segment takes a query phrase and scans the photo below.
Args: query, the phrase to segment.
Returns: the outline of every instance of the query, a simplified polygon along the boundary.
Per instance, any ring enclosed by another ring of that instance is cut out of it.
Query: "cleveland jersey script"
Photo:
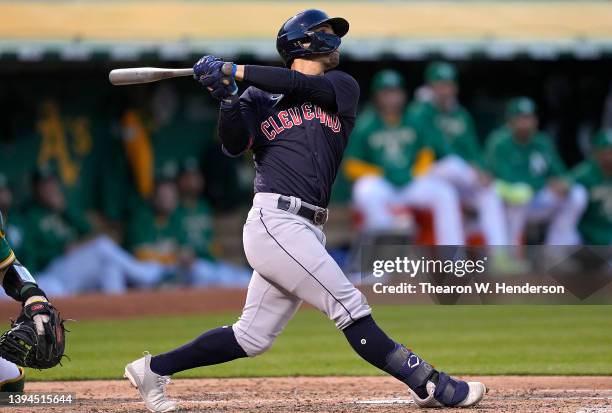
[[[268,93],[251,85],[240,97],[241,113],[251,136],[251,149],[254,154],[256,175],[254,187],[256,192],[268,192],[295,196],[309,203],[323,207],[327,206],[334,180],[351,132],[355,123],[356,113],[359,96],[359,86],[351,76],[343,72],[335,70],[323,74],[335,91],[337,110],[335,114],[310,101],[302,101],[299,96]]]

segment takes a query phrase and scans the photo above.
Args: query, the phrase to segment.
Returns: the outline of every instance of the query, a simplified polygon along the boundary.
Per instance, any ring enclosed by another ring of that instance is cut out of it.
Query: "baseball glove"
[[[11,322],[11,328],[0,337],[0,356],[20,366],[41,369],[51,368],[60,363],[64,354],[65,344],[65,331],[64,324],[65,320],[61,318],[59,313],[50,303],[38,301],[24,306],[17,320]]]

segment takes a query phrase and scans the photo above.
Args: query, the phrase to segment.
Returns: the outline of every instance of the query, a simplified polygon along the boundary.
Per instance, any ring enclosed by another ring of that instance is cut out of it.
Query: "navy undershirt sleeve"
[[[254,116],[254,110],[249,91],[247,89],[239,98],[234,96],[230,102],[222,102],[220,106],[218,122],[218,135],[222,143],[223,152],[227,155],[234,157],[239,156],[249,149],[253,140],[253,134],[248,125],[253,122]]]
[[[284,68],[265,66],[245,65],[244,80],[254,86],[270,93],[290,95],[304,101],[309,101],[324,108],[324,109],[336,114],[337,108],[336,96],[334,86],[326,76],[314,75],[306,75],[294,70]]]

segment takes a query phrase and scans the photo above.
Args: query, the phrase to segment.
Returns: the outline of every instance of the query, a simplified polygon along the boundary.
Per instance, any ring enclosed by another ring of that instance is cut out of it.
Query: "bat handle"
[[[233,72],[233,68],[234,64],[231,62],[226,62],[222,65],[221,70],[221,72],[227,76],[222,79],[222,83],[227,86],[231,83],[232,79],[231,78]]]

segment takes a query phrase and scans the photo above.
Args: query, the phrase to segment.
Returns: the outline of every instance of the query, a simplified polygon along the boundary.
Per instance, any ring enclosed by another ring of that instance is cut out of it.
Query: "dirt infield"
[[[174,381],[167,390],[170,396],[180,400],[184,411],[199,412],[255,412],[259,413],[276,412],[359,412],[394,413],[420,411],[410,400],[404,386],[394,379],[382,377],[327,377],[323,378],[291,377],[286,378],[230,379],[186,379]],[[488,395],[478,408],[460,410],[461,412],[540,413],[557,412],[612,413],[612,377],[507,377],[497,376],[469,378],[485,382],[490,389]],[[71,407],[13,408],[9,412],[20,413],[37,411],[54,412],[146,412],[135,391],[126,381],[40,382],[28,383],[28,392],[75,392],[77,400]]]

